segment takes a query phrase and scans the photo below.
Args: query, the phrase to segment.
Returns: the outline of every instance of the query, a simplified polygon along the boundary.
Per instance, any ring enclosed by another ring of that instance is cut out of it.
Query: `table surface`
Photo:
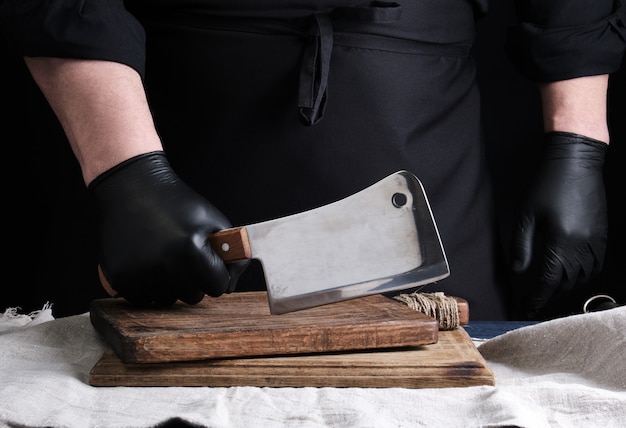
[[[472,339],[490,339],[510,331],[524,327],[538,324],[538,321],[471,321],[464,327]]]

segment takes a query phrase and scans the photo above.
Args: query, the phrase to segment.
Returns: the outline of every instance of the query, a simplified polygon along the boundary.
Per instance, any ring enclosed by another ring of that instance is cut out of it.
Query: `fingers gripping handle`
[[[102,286],[108,294],[112,297],[118,297],[118,293],[113,289],[103,273],[100,265],[98,265],[98,273],[100,281]]]
[[[252,258],[251,253],[247,230],[245,227],[236,227],[217,232],[208,239],[211,246],[226,263],[238,261]],[[104,275],[99,264],[98,271],[100,281],[103,287],[108,294],[113,297],[117,297],[117,293],[112,287]]]

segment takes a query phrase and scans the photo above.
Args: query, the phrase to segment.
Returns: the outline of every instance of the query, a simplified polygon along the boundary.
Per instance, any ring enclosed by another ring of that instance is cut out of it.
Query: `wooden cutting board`
[[[352,387],[375,388],[435,388],[495,385],[494,375],[464,329],[460,327],[454,330],[439,332],[439,341],[434,344],[396,349],[290,356],[219,359],[201,361],[147,364],[137,363],[123,363],[112,349],[108,349],[92,369],[89,378],[89,384],[93,386],[136,386],[145,387],[160,386],[221,387],[244,386],[271,387]]]
[[[374,295],[279,315],[270,315],[266,292],[237,292],[214,298],[207,297],[197,305],[178,304],[167,308],[140,308],[132,306],[122,299],[111,298],[95,300],[90,307],[91,324],[103,335],[123,363],[160,363],[236,357],[303,354],[393,348],[431,344],[438,342],[439,333],[437,321],[410,308],[406,304],[381,295]],[[467,312],[467,305],[459,304],[460,308]]]

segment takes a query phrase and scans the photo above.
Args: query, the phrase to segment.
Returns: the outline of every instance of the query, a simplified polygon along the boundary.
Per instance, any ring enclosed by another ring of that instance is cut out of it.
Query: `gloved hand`
[[[585,284],[602,270],[607,240],[607,209],[603,173],[604,158],[608,146],[602,142],[581,135],[564,132],[550,132],[545,135],[544,154],[524,205],[513,236],[513,272],[522,273],[528,269],[533,258],[540,259],[540,274],[535,288],[531,290],[523,309],[532,320],[540,315],[552,297],[570,292],[575,286]],[[537,249],[535,243],[537,233],[542,238],[543,248]]]
[[[112,288],[122,297],[135,304],[146,305],[154,302],[160,305],[171,305],[178,299],[189,304],[197,303],[207,294],[214,297],[234,290],[237,281],[249,262],[239,262],[226,265],[207,243],[207,238],[216,231],[231,227],[225,216],[181,180],[171,168],[163,152],[153,152],[131,158],[97,177],[89,186],[89,194],[98,241],[98,256],[102,273]]]

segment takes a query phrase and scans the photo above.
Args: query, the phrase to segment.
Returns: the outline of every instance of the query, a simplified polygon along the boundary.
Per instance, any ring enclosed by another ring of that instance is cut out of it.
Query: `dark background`
[[[2,236],[5,273],[0,290],[0,310],[16,306],[27,312],[39,309],[47,302],[53,303],[53,314],[58,317],[87,312],[89,300],[107,296],[98,285],[95,260],[86,259],[91,241],[86,223],[86,192],[79,169],[58,122],[27,72],[21,58],[10,56],[0,44],[0,109],[5,191],[3,195],[4,232]],[[482,104],[489,162],[495,186],[503,249],[507,248],[515,206],[532,169],[541,140],[542,130],[538,94],[534,85],[518,74],[504,54],[507,27],[514,22],[513,1],[492,1],[489,15],[479,21],[477,38],[474,51],[483,98]],[[608,152],[605,170],[609,205],[610,236],[604,273],[594,283],[592,292],[609,294],[622,303],[626,303],[626,276],[618,267],[626,254],[621,243],[625,239],[623,196],[620,186],[624,181],[624,155],[626,140],[625,117],[626,71],[623,67],[611,78],[609,108],[612,142]],[[588,292],[563,303],[561,313],[579,312]],[[503,275],[507,275],[506,260],[502,258]],[[87,284],[83,278],[92,278]]]

